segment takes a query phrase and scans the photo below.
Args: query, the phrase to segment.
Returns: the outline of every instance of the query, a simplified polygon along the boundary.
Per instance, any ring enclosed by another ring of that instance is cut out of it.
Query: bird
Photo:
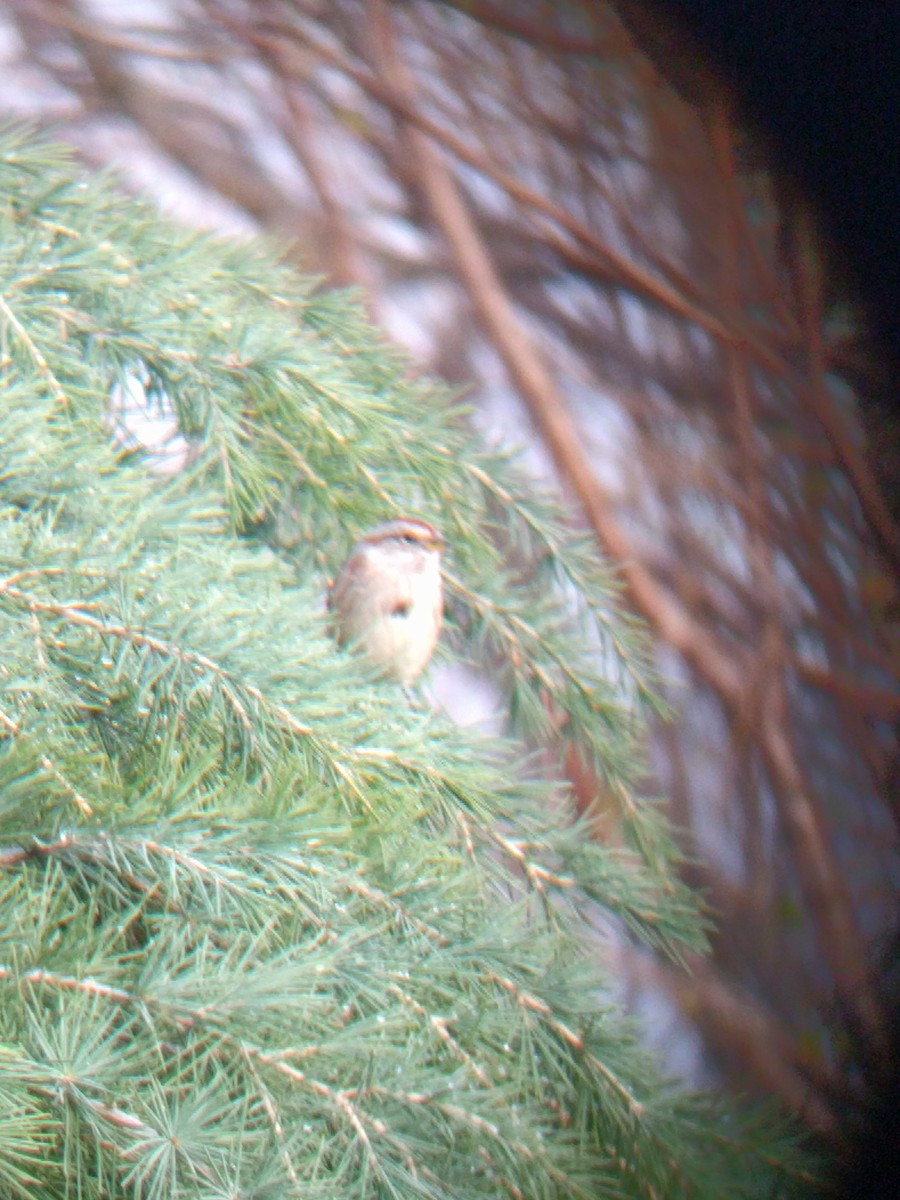
[[[416,518],[404,517],[383,522],[366,533],[354,547],[329,592],[328,606],[334,615],[338,643],[358,648],[381,675],[407,688],[421,674],[430,659],[438,641],[443,617],[443,597],[441,575],[441,555],[446,542],[435,526]]]

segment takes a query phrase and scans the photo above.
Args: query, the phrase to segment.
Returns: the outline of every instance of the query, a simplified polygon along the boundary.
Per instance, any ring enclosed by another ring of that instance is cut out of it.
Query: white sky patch
[[[487,734],[498,735],[503,732],[505,721],[503,701],[498,688],[487,676],[462,664],[442,664],[433,669],[430,675],[428,690],[439,708],[445,712],[456,725],[463,727],[475,727]]]
[[[163,474],[175,474],[185,466],[190,453],[190,444],[179,430],[178,422],[171,399],[165,391],[151,380],[149,373],[143,365],[137,364],[111,387],[109,416],[113,438],[125,449],[144,449],[151,470]]]

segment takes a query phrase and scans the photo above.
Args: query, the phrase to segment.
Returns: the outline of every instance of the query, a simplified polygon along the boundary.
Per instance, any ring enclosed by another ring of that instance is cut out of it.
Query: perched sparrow
[[[445,540],[435,528],[420,519],[402,518],[377,525],[357,543],[335,582],[329,596],[329,607],[336,615],[338,640],[342,644],[355,643],[384,674],[407,687],[424,669],[436,645],[442,621],[442,589],[439,556]]]

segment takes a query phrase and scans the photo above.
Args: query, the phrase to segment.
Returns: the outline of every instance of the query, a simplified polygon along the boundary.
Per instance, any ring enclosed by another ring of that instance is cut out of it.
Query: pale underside
[[[431,656],[439,634],[442,618],[442,601],[439,553],[418,546],[381,543],[374,546],[364,544],[356,548],[336,581],[330,597],[330,605],[338,619],[338,637],[341,644],[355,644],[387,676],[407,686],[420,674]]]

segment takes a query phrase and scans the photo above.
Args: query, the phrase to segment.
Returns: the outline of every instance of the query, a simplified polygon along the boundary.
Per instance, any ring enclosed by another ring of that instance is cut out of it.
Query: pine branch
[[[641,710],[652,703],[640,635],[616,605],[617,588],[548,498],[533,496],[515,464],[479,447],[442,389],[406,380],[402,363],[374,338],[347,297],[315,295],[258,246],[234,246],[177,232],[103,182],[80,182],[54,149],[1,133],[0,484],[0,1100],[0,1186],[13,1194],[208,1198],[239,1194],[383,1197],[636,1197],[801,1194],[806,1182],[779,1135],[666,1085],[614,1007],[581,911],[600,904],[619,931],[676,955],[702,944],[705,924],[670,868],[678,861],[658,810],[638,797]],[[409,509],[438,520],[452,540],[454,647],[498,658],[508,677],[510,733],[491,740],[408,703],[331,640],[322,603],[328,575],[374,516]],[[634,848],[615,851],[587,840],[556,780],[536,771],[519,735],[536,744],[548,719],[566,721],[567,736],[612,787]],[[187,449],[175,475],[147,441],[156,410],[173,411]],[[115,402],[139,380],[149,400],[137,434]]]

